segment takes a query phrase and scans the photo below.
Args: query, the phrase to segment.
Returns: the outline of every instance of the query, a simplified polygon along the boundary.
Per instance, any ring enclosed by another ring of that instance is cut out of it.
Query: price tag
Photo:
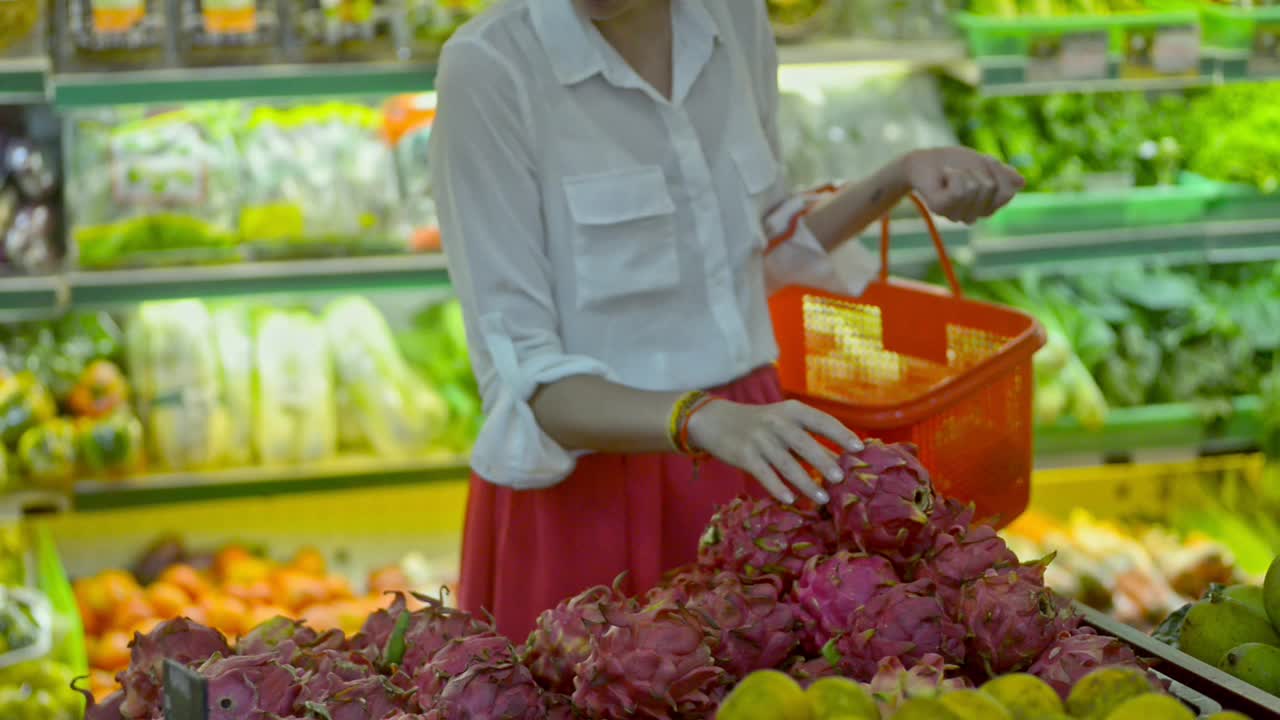
[[[208,720],[207,695],[207,682],[205,678],[181,664],[166,659],[164,663],[164,720]]]
[[[1253,47],[1248,66],[1249,75],[1260,76],[1275,76],[1280,75],[1280,24],[1274,23],[1259,23],[1256,28]]]
[[[1104,32],[1046,34],[1033,38],[1026,76],[1029,81],[1084,80],[1106,78],[1108,74],[1108,35]]]
[[[1163,75],[1177,75],[1194,74],[1199,72],[1200,49],[1200,32],[1198,27],[1188,27],[1168,28],[1159,30],[1155,35],[1151,56],[1153,66],[1156,72]]]
[[[1095,79],[1108,77],[1108,58],[1109,38],[1106,32],[1074,34],[1063,36],[1059,59],[1060,72],[1064,79]]]

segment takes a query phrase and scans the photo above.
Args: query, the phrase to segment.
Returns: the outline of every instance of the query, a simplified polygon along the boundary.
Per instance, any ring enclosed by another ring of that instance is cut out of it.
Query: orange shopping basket
[[[784,392],[838,418],[861,436],[915,443],[941,494],[977,504],[978,516],[1003,527],[1027,507],[1033,458],[1032,407],[1032,355],[1045,343],[1045,331],[1034,318],[1022,312],[965,298],[936,228],[924,203],[910,196],[924,218],[950,286],[950,292],[931,285],[888,277],[889,216],[882,219],[880,275],[860,297],[841,296],[802,286],[785,289],[771,298],[771,313],[780,352],[778,365]]]

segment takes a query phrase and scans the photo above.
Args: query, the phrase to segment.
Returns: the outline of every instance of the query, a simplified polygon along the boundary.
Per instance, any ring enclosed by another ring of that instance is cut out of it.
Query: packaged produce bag
[[[324,322],[337,376],[350,413],[366,443],[381,455],[393,457],[411,456],[425,452],[446,427],[448,408],[441,396],[412,371],[402,354],[383,316],[369,301],[361,297],[350,297],[333,302],[324,312]]]
[[[314,316],[304,311],[267,310],[257,316],[254,352],[255,383],[254,438],[258,457],[263,464],[284,464],[321,461],[332,456],[336,449],[338,428],[333,383],[333,369],[324,328]]]
[[[376,110],[360,105],[331,103],[285,109],[258,107],[250,119],[243,147],[246,169],[246,199],[239,221],[241,235],[253,243],[304,244],[331,254],[346,248],[357,252],[388,232],[400,205],[394,161],[389,147],[381,134],[381,117]]]
[[[221,400],[218,360],[213,341],[213,322],[206,306],[197,299],[142,304],[129,328],[127,346],[131,376],[134,380],[139,413],[143,420],[150,452],[160,467],[175,470],[207,468],[220,464],[226,456],[229,443],[229,416]]]
[[[86,115],[75,120],[68,185],[71,203],[77,208],[74,235],[80,266],[107,267],[122,265],[179,264],[189,261],[233,258],[238,237],[234,234],[240,201],[241,171],[233,130],[241,123],[241,108],[235,103],[213,103],[196,110],[187,109],[141,118],[131,108]]]
[[[253,460],[254,393],[253,389],[254,367],[253,331],[249,307],[242,303],[231,303],[212,309],[213,339],[218,360],[222,404],[227,410],[229,421],[229,432],[226,462],[231,465],[249,465]]]

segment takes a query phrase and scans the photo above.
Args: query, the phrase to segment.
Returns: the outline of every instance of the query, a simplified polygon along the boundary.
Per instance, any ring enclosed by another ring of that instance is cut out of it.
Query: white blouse
[[[494,484],[521,489],[551,487],[569,474],[582,453],[565,449],[540,430],[528,401],[538,386],[586,373],[642,390],[675,391],[723,385],[777,359],[766,293],[793,283],[857,294],[878,268],[872,257],[837,267],[803,224],[788,242],[765,256],[768,235],[778,233],[796,211],[780,162],[776,49],[762,0],[674,0],[674,94],[669,102],[642,80],[568,0],[509,0],[462,28],[445,47],[437,77],[438,105],[430,157],[435,198],[451,276],[464,310],[473,363],[487,415],[472,456],[472,469]]]

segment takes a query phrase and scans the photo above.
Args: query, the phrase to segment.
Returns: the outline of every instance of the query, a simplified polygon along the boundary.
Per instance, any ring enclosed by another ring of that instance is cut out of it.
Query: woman
[[[855,450],[860,441],[832,417],[782,397],[772,363],[777,356],[767,306],[768,290],[796,283],[857,294],[875,270],[867,254],[855,272],[838,272],[827,255],[914,191],[942,216],[968,223],[998,210],[1023,184],[1014,170],[963,148],[917,151],[834,193],[788,196],[779,158],[777,59],[768,19],[761,0],[510,0],[464,27],[444,49],[438,77],[439,99],[431,162],[444,245],[466,320],[473,363],[483,395],[487,420],[475,446],[463,550],[460,605],[493,613],[501,631],[518,639],[530,631],[539,612],[591,585],[609,583],[624,570],[630,593],[653,585],[664,571],[694,559],[698,537],[717,504],[763,489],[788,504],[800,493],[822,504],[828,498],[796,461],[801,458],[826,474],[838,472],[832,457],[810,433]],[[715,387],[710,403],[698,390]]]

